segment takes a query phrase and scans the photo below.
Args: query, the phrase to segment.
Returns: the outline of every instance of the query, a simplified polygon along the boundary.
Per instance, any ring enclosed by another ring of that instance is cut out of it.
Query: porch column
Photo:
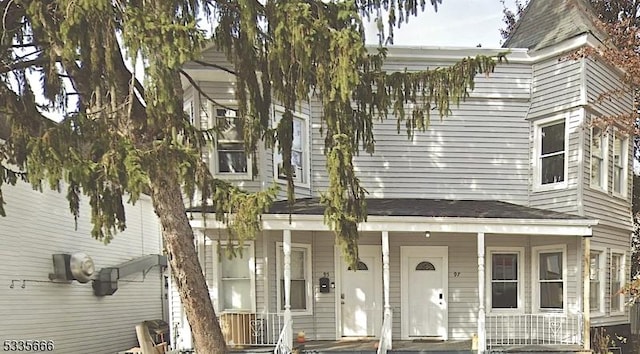
[[[291,272],[291,230],[285,229],[283,232],[283,251],[284,257],[283,261],[284,289],[284,325],[286,329],[283,338],[284,342],[289,348],[293,348],[293,335],[290,296]]]
[[[583,302],[583,310],[582,308],[583,316],[583,348],[588,351],[590,348],[590,237],[582,237],[583,261],[582,267],[583,271]]]
[[[392,313],[390,305],[390,286],[389,245],[389,231],[382,231],[382,247],[383,269],[383,285],[384,307],[384,314],[383,316],[384,320],[391,320]],[[391,333],[391,329],[389,326],[387,334],[389,340],[388,349],[392,349]]]
[[[486,353],[486,337],[485,314],[485,236],[483,232],[477,233],[478,273],[478,298],[479,302],[478,319],[478,353]]]

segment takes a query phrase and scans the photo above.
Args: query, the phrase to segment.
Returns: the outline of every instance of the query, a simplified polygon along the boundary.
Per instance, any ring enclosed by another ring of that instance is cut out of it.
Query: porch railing
[[[282,314],[272,313],[247,313],[240,312],[236,313],[222,313],[219,317],[220,326],[227,344],[231,346],[273,346],[277,344],[280,335],[284,327],[284,320]]]
[[[487,339],[487,346],[489,349],[502,346],[537,345],[582,345],[583,321],[582,314],[517,314],[515,315],[489,315],[486,317]]]
[[[393,319],[392,321],[393,316],[392,311],[389,310],[385,315],[383,321],[380,338],[378,345],[377,354],[386,354],[389,349],[392,349],[392,331]]]
[[[287,343],[285,343],[286,331],[287,331],[289,326],[291,326],[291,321],[290,321],[286,323],[285,323],[280,333],[274,349],[274,354],[289,354],[293,351],[291,347],[290,349]]]

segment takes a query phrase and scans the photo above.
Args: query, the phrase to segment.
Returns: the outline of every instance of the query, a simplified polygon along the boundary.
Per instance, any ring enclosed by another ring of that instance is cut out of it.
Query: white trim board
[[[419,232],[423,233],[428,230],[432,232],[473,233],[473,238],[479,232],[490,234],[550,235],[561,236],[592,236],[592,227],[598,224],[597,220],[575,219],[506,219],[494,218],[490,219],[476,218],[435,217],[395,216],[368,216],[367,221],[358,225],[359,231]],[[279,214],[263,214],[262,218],[262,230],[282,230],[331,231],[329,227],[325,224],[323,215]],[[227,229],[226,225],[222,222],[216,221],[213,216],[203,220],[202,213],[194,212],[191,224],[193,228],[220,229]]]

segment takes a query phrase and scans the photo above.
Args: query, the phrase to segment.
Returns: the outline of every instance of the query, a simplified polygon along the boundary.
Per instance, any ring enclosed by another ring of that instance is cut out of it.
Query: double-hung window
[[[217,264],[218,268],[218,305],[219,311],[255,311],[254,293],[255,281],[254,272],[255,265],[252,245],[246,245],[242,248],[242,252],[236,251],[236,255],[232,257],[228,257],[224,249],[226,245],[220,244],[221,250],[217,252],[219,259]]]
[[[215,124],[217,129],[215,174],[247,174],[249,171],[249,165],[247,155],[245,151],[243,128],[243,118],[238,116],[238,112],[232,109],[217,107],[213,107],[213,113]]]
[[[613,155],[613,193],[624,196],[626,195],[627,173],[627,169],[628,159],[627,155],[628,145],[628,138],[624,136],[619,132],[614,132]]]
[[[566,297],[566,283],[567,279],[566,272],[566,246],[559,246],[555,247],[534,247],[534,292],[536,308],[541,311],[562,311],[565,309]]]
[[[524,250],[519,248],[488,248],[488,254],[490,255],[489,272],[490,285],[488,286],[490,306],[489,307],[492,312],[509,311],[522,309],[523,305],[522,299],[523,295],[522,282],[523,278],[522,271]]]
[[[598,127],[592,127],[591,132],[591,187],[598,188],[603,190],[607,190],[607,140],[604,131]]]
[[[589,296],[590,310],[594,315],[603,314],[604,310],[604,302],[605,298],[604,294],[605,286],[605,274],[604,269],[605,253],[599,250],[592,250],[590,254],[589,263],[590,298]]]
[[[612,251],[611,257],[610,276],[610,292],[611,296],[610,307],[611,314],[622,313],[624,310],[624,295],[621,291],[625,280],[625,253],[621,251]]]
[[[308,118],[302,114],[294,113],[293,118],[293,133],[291,153],[291,162],[293,175],[293,179],[296,183],[307,184],[309,177],[309,166],[307,132],[308,134]],[[283,170],[283,156],[278,150],[277,145],[274,151],[274,177],[278,180],[286,180],[286,176]],[[276,110],[275,115],[275,124],[279,124],[282,116],[282,111]]]
[[[290,265],[290,303],[292,314],[308,315],[312,314],[312,292],[311,269],[311,246],[303,244],[291,244]],[[284,256],[282,244],[279,242],[277,256],[277,272],[278,286],[277,290],[278,304],[279,311],[285,310],[284,267]]]
[[[538,184],[542,186],[550,185],[566,181],[566,141],[565,119],[544,123],[538,124],[536,129],[537,135],[537,148],[538,152],[536,158]]]

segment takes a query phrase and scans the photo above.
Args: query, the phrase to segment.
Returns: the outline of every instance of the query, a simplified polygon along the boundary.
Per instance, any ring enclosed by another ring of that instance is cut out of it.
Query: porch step
[[[494,348],[490,350],[490,353],[501,354],[499,353],[520,354],[593,354],[592,350],[586,351],[583,348],[576,346],[569,347],[565,346],[531,345],[527,346],[513,346],[498,348]]]

